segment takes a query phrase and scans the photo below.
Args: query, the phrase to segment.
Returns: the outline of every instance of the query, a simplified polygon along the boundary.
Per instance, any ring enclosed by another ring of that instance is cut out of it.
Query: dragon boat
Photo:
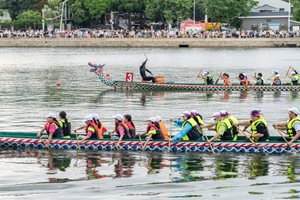
[[[191,83],[177,83],[173,82],[157,83],[148,82],[126,81],[112,80],[107,74],[103,73],[103,70],[96,72],[101,82],[108,86],[113,88],[116,90],[120,90],[143,91],[183,91],[181,92],[188,91],[276,91],[300,91],[300,85],[289,85],[289,84],[277,86],[271,85],[250,85],[246,86],[235,84],[229,87],[221,84],[214,85],[210,85]]]
[[[190,141],[190,142],[169,143],[169,141],[150,141],[143,150],[142,147],[145,141],[135,140],[126,140],[121,142],[119,146],[115,146],[117,142],[111,139],[107,136],[102,140],[91,140],[85,141],[80,144],[77,144],[76,135],[72,134],[70,139],[54,139],[49,146],[50,149],[74,150],[78,149],[95,151],[106,150],[110,151],[114,150],[135,151],[156,151],[187,152],[211,152],[212,150],[215,152],[230,152],[253,153],[266,153],[271,154],[278,153],[276,154],[287,153],[300,153],[300,142],[294,143],[290,146],[283,142],[281,137],[277,137],[275,136],[271,137],[269,142],[252,143],[247,141],[244,136],[239,136],[238,141],[234,142],[229,141],[227,142],[213,142],[211,147],[207,142]],[[36,133],[20,132],[0,132],[0,148],[10,148],[17,149],[21,148],[44,149],[46,140],[37,138]]]

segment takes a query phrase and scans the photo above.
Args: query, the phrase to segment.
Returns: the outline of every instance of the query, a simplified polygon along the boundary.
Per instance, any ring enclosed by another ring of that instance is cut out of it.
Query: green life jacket
[[[292,77],[290,80],[291,85],[298,85],[299,79],[300,78],[299,74],[296,74],[293,76]]]
[[[221,140],[235,140],[234,135],[233,137],[232,129],[233,127],[228,118],[226,118],[222,120],[217,123],[216,127],[216,131],[218,134],[221,126],[225,126],[226,128],[226,129],[222,136],[221,135]]]

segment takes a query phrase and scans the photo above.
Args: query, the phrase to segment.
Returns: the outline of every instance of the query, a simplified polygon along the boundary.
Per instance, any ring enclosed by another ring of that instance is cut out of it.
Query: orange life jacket
[[[159,124],[161,130],[162,136],[164,140],[170,140],[170,135],[169,137],[168,131],[166,125],[163,121],[160,121]]]
[[[89,127],[93,127],[95,131],[95,133],[94,131],[91,137],[92,138],[96,138],[100,139],[98,135],[98,128],[97,124],[93,122],[89,122],[86,126],[85,130],[87,134]]]

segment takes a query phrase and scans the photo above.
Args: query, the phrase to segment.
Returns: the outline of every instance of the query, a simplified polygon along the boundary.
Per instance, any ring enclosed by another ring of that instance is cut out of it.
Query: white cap
[[[120,114],[116,114],[118,115],[113,116],[111,116],[119,121],[123,121],[123,116]]]
[[[191,114],[198,114],[197,110],[191,110],[191,112],[190,110]]]
[[[57,118],[56,114],[52,113],[50,113],[45,117],[50,118]]]
[[[154,117],[156,118],[156,122],[158,122],[162,120],[163,119],[159,116]]]
[[[93,117],[91,118],[96,119],[94,120],[100,119],[99,115],[95,113],[90,115]]]
[[[299,113],[299,110],[295,107],[291,107],[293,108],[289,108],[288,111],[292,112],[296,115],[300,114]]]
[[[209,70],[208,72],[207,70],[203,72],[204,77],[205,76],[209,74]]]
[[[280,78],[280,75],[278,74],[276,74],[275,77]]]
[[[279,73],[278,70],[274,70],[273,73],[274,75],[275,73],[275,75]]]
[[[297,73],[294,71],[293,71],[289,74],[294,75]]]
[[[247,74],[245,73],[241,73],[245,76],[247,76]]]
[[[213,119],[219,118],[220,117],[220,113],[218,112],[214,112],[213,115]]]
[[[85,122],[94,120],[93,119],[91,115],[90,115],[86,115],[84,121]]]
[[[156,117],[151,117],[146,121],[156,122],[157,118],[156,120]]]

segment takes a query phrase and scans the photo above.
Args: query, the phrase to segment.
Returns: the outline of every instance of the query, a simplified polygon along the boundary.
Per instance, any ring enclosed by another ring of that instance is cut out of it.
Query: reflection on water
[[[23,162],[25,158],[32,158],[36,159],[36,165],[46,168],[46,174],[38,174],[43,177],[52,176],[47,180],[50,182],[66,182],[74,180],[73,173],[71,177],[67,177],[69,171],[76,171],[80,169],[78,180],[86,180],[116,178],[126,178],[148,174],[148,175],[163,174],[169,174],[168,179],[159,181],[186,182],[208,180],[218,180],[238,178],[246,178],[253,179],[263,176],[269,176],[271,172],[273,176],[285,176],[292,182],[299,182],[300,170],[300,157],[295,157],[282,155],[280,156],[273,156],[261,154],[250,154],[246,155],[242,154],[234,154],[229,153],[212,155],[213,154],[198,154],[194,153],[178,154],[167,154],[151,152],[146,152],[138,153],[122,151],[118,152],[92,152],[72,151],[68,152],[54,151],[48,151],[26,150],[26,152],[11,150],[2,150],[0,160],[8,162],[10,157],[19,157],[14,162]],[[63,176],[64,172],[66,176],[63,179],[54,177],[56,175]],[[7,170],[14,170],[15,165],[11,165],[11,169]],[[28,173],[36,173],[32,171]]]

